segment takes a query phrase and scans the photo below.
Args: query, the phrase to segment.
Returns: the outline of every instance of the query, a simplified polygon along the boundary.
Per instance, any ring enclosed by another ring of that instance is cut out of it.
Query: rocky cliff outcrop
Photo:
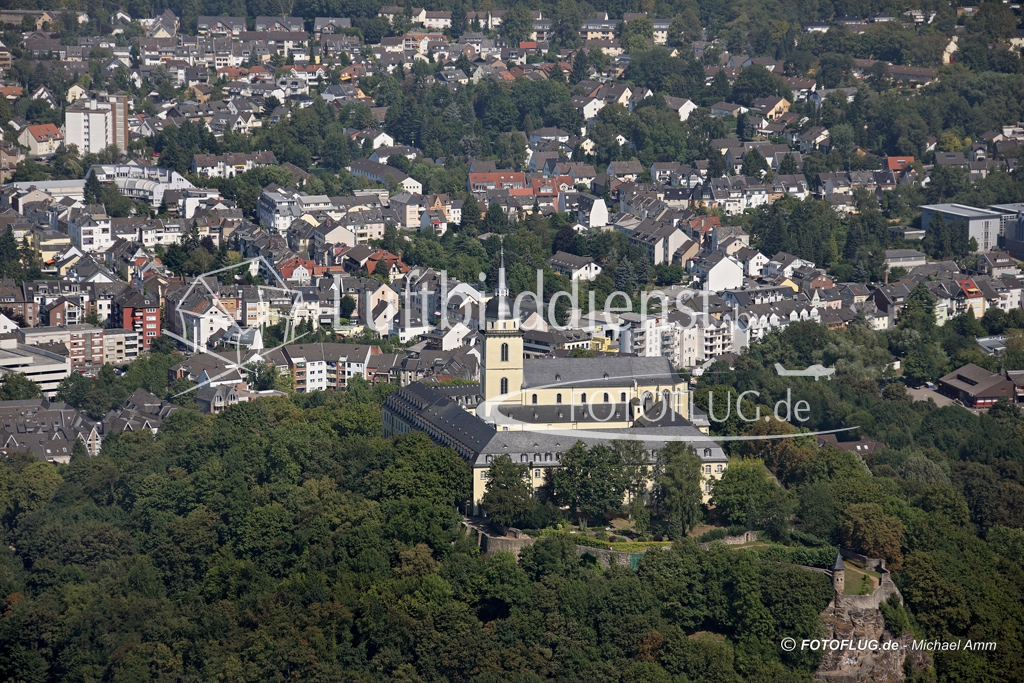
[[[886,574],[879,588],[872,595],[860,596],[837,595],[822,614],[827,629],[823,640],[832,641],[824,649],[824,657],[815,675],[815,680],[824,683],[903,682],[906,678],[904,663],[908,656],[912,657],[911,663],[916,670],[931,666],[931,657],[927,653],[910,650],[914,639],[909,632],[896,636],[887,630],[878,604],[900,593]]]

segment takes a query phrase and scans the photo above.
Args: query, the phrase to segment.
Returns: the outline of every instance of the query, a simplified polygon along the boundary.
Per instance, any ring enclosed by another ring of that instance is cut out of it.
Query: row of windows
[[[480,474],[480,480],[488,480],[488,470],[483,470]],[[533,469],[533,478],[541,478],[541,469]],[[710,481],[705,484],[706,492],[710,493],[712,485]],[[718,465],[716,469],[717,473],[722,473],[723,469],[723,465]],[[709,464],[706,468],[706,473],[711,475],[711,467]]]
[[[488,478],[488,471],[485,470],[480,472],[480,479],[486,481]],[[541,478],[541,469],[533,469],[533,478]],[[528,477],[529,473],[524,476]]]
[[[556,404],[562,404],[563,401],[561,392],[556,395]],[[603,395],[603,400],[606,404],[610,402],[610,394],[606,392]],[[538,404],[538,394],[532,394],[531,401],[534,405]],[[583,392],[580,396],[581,403],[587,403],[587,394]],[[620,392],[620,402],[625,403],[626,401],[626,392]],[[504,389],[502,393],[506,393]]]

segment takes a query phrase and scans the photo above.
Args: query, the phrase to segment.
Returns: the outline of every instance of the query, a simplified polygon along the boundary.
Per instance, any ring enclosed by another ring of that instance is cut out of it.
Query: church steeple
[[[506,281],[505,264],[504,259],[503,246],[501,246],[500,259],[498,273],[498,279],[496,291],[496,296],[508,298],[508,289]]]
[[[499,264],[498,275],[498,279],[494,297],[487,304],[485,312],[487,321],[508,321],[512,320],[513,316],[512,308],[509,302],[509,290],[507,285],[503,249],[502,247]]]
[[[499,263],[498,279],[495,294],[486,304],[486,319],[483,333],[481,367],[481,393],[484,399],[477,409],[478,416],[493,423],[496,404],[506,400],[520,401],[519,393],[523,382],[523,335],[519,327],[519,320],[513,312],[510,302],[505,270],[503,249]]]

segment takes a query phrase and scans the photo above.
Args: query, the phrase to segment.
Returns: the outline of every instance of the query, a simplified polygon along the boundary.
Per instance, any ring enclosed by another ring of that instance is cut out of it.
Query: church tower
[[[478,415],[486,420],[489,401],[502,402],[501,396],[521,391],[523,381],[523,336],[519,326],[520,322],[513,312],[509,299],[509,294],[506,280],[503,250],[499,266],[496,294],[487,304],[485,314],[485,324],[482,343],[481,394],[484,400]],[[519,404],[519,396],[514,396],[508,400]]]

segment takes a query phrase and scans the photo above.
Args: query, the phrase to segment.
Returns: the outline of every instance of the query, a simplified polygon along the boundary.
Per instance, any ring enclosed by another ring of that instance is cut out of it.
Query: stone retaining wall
[[[599,565],[604,568],[608,568],[614,564],[626,567],[631,567],[631,553],[597,548],[587,546],[577,545],[575,547],[578,555],[583,556],[589,554],[595,557]]]
[[[871,595],[836,595],[836,609],[870,610],[879,608],[881,602],[888,600],[893,595],[899,595],[902,602],[902,596],[888,574],[883,574],[878,588]]]
[[[524,547],[534,544],[536,540],[528,536],[517,533],[512,536],[494,536],[479,528],[463,521],[463,527],[471,534],[476,533],[478,544],[482,554],[491,555],[501,551],[509,552],[517,558]]]
[[[511,553],[518,559],[522,549],[535,543],[536,539],[517,533],[518,530],[508,530],[511,535],[501,536],[494,536],[463,521],[463,526],[471,533],[476,533],[479,547],[484,555],[491,555],[503,551]],[[588,554],[593,556],[601,567],[606,568],[615,565],[630,567],[633,553],[617,551],[581,545],[575,545],[577,555],[583,556]]]
[[[840,548],[840,552],[843,558],[852,560],[870,570],[877,571],[881,573],[889,573],[885,565],[885,560],[880,558],[871,558],[844,548]]]
[[[719,542],[728,545],[740,545],[751,542],[757,541],[761,532],[757,531],[747,531],[742,534],[724,537],[715,541],[705,542],[698,544],[701,548],[706,550],[710,547],[711,543]]]

